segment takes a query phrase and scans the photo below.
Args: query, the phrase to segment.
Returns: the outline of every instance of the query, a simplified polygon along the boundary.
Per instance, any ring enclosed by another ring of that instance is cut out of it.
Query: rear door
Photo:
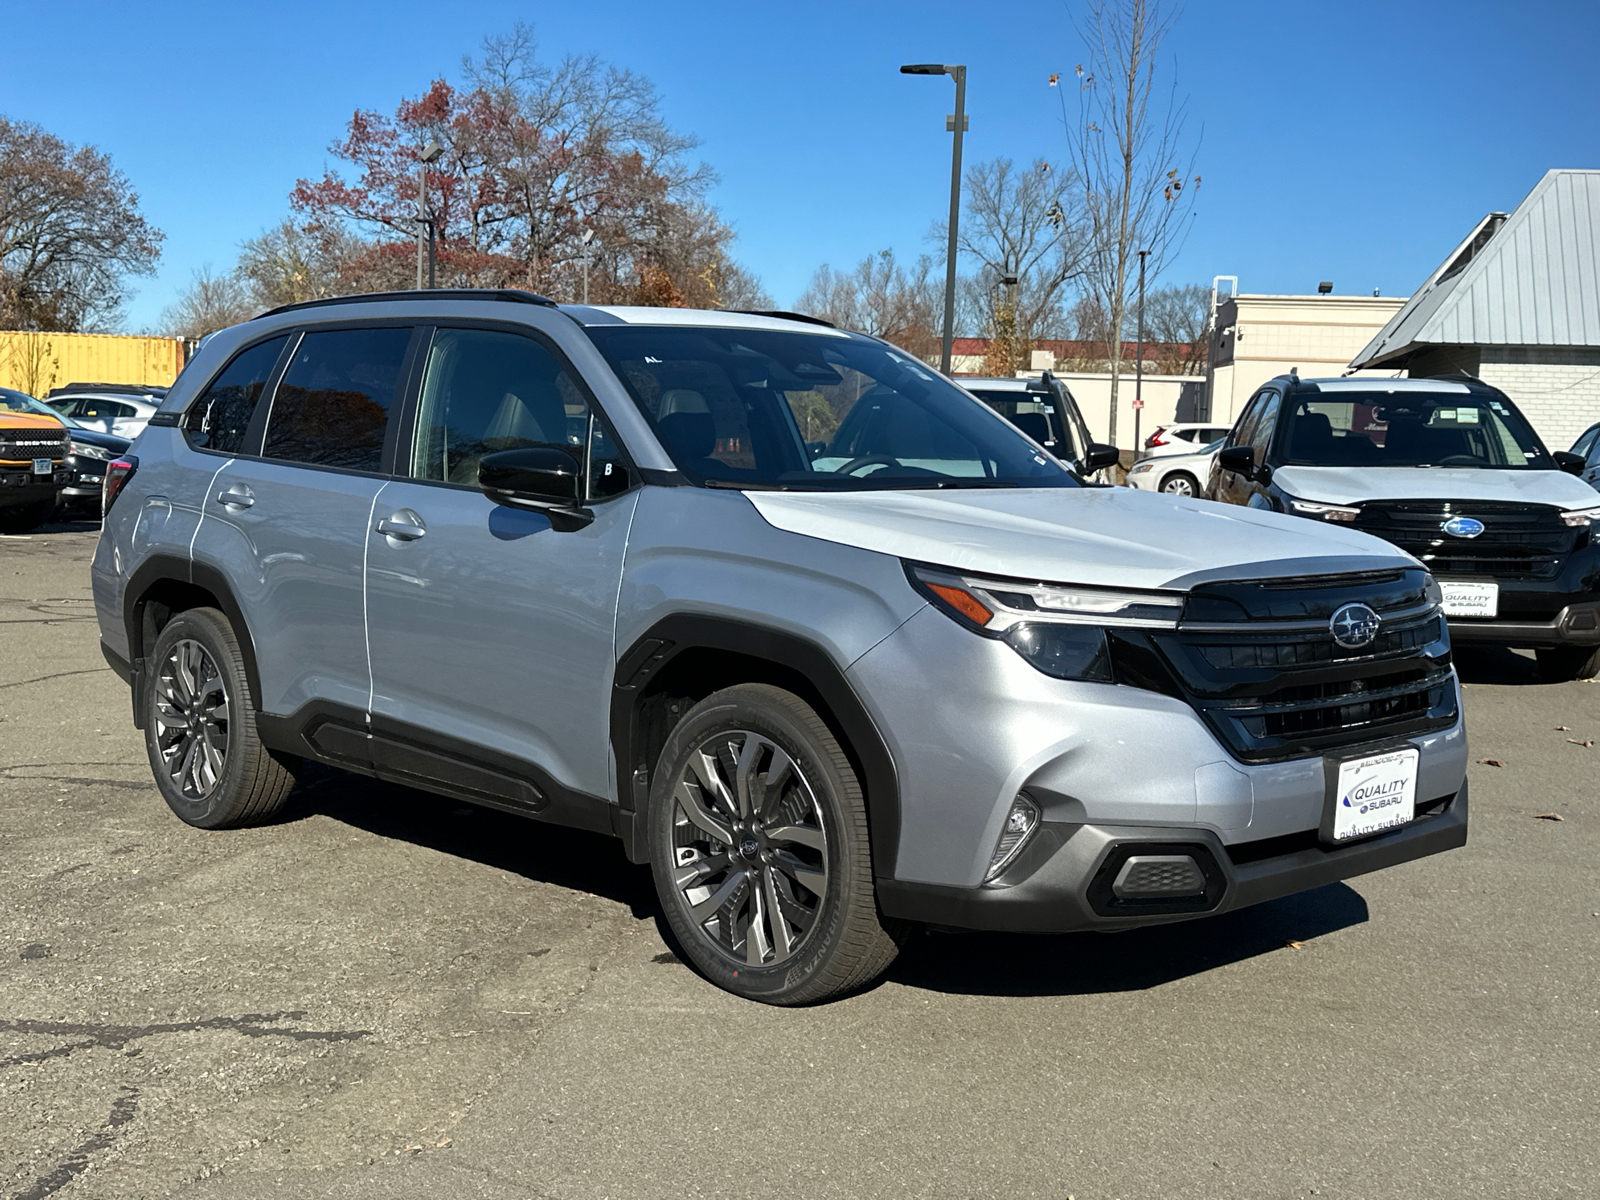
[[[626,539],[637,497],[626,465],[580,376],[550,344],[530,331],[461,326],[438,328],[432,335],[403,453],[366,526],[366,586],[373,680],[371,724],[381,774],[537,810],[562,791],[609,798],[615,791],[609,756],[609,712],[616,610]],[[556,445],[587,466],[590,524],[556,529],[543,513],[496,504],[477,489],[478,460],[497,450]],[[537,793],[516,784],[532,779]]]
[[[231,459],[212,481],[194,548],[194,561],[214,566],[230,582],[254,640],[264,711],[285,717],[303,710],[329,711],[364,723],[370,692],[362,589],[365,534],[392,449],[389,418],[407,381],[414,330],[410,326],[372,325],[339,329],[317,328],[299,334],[268,401],[256,407],[241,456]]]

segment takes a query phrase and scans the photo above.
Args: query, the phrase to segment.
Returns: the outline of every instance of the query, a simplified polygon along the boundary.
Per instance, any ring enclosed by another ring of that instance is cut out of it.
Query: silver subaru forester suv
[[[281,309],[213,336],[190,363],[140,440],[110,471],[92,581],[106,658],[128,682],[159,790],[181,819],[207,829],[261,822],[282,806],[305,759],[617,838],[631,861],[650,865],[671,928],[690,962],[714,983],[753,1000],[796,1005],[859,988],[883,972],[914,925],[1000,930],[1113,930],[1219,913],[1462,845],[1467,835],[1466,739],[1438,587],[1415,559],[1372,536],[1270,513],[1092,485],[920,361],[882,341],[785,315],[565,306],[513,291],[435,291],[350,297]]]

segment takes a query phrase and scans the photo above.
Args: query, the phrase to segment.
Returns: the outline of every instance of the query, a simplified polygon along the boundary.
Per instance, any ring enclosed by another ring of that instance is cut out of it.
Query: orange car
[[[67,429],[59,419],[39,413],[32,398],[8,389],[0,389],[0,533],[20,533],[47,521],[56,508],[59,488],[68,482],[69,473],[65,465],[69,444]]]

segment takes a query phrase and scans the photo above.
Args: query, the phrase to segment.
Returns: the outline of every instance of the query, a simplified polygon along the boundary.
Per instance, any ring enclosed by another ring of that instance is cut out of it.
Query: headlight
[[[71,452],[80,457],[109,462],[115,455],[100,447],[76,441],[71,441]]]
[[[1127,474],[1138,474],[1145,473],[1153,469],[1156,464],[1152,461],[1145,461],[1134,465]]]
[[[1566,525],[1576,527],[1600,525],[1600,506],[1562,512],[1562,518]]]
[[[1322,503],[1303,500],[1284,494],[1282,498],[1286,511],[1297,515],[1337,522],[1353,522],[1360,516],[1360,508],[1354,507]]]
[[[1035,668],[1052,677],[1110,682],[1113,677],[1105,633],[1108,627],[1172,629],[1176,626],[1185,599],[1180,593],[1142,592],[982,578],[941,569],[907,564],[911,583],[943,612],[974,631],[1004,641]]]
[[[1442,587],[1430,572],[1425,577],[1425,597],[1431,608],[1438,609],[1442,607],[1443,601]]]

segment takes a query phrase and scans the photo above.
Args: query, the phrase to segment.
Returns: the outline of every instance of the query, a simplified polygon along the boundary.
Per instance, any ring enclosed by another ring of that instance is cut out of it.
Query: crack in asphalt
[[[302,1020],[306,1015],[305,1009],[145,1025],[104,1025],[0,1018],[0,1031],[65,1038],[79,1037],[85,1040],[39,1052],[0,1059],[0,1068],[41,1062],[66,1056],[85,1048],[121,1050],[134,1040],[166,1033],[184,1033],[215,1029],[229,1030],[250,1037],[287,1037],[296,1041],[345,1042],[372,1036],[372,1030],[310,1030],[265,1028],[277,1022]]]
[[[138,1088],[123,1086],[121,1095],[113,1102],[109,1116],[101,1129],[87,1139],[73,1150],[53,1169],[36,1180],[32,1186],[17,1195],[16,1200],[42,1200],[65,1187],[88,1168],[91,1155],[110,1146],[119,1129],[132,1121],[136,1112],[140,1092]]]
[[[0,690],[85,674],[106,673],[110,671],[109,667],[95,668],[60,672],[30,679],[0,683]]]

